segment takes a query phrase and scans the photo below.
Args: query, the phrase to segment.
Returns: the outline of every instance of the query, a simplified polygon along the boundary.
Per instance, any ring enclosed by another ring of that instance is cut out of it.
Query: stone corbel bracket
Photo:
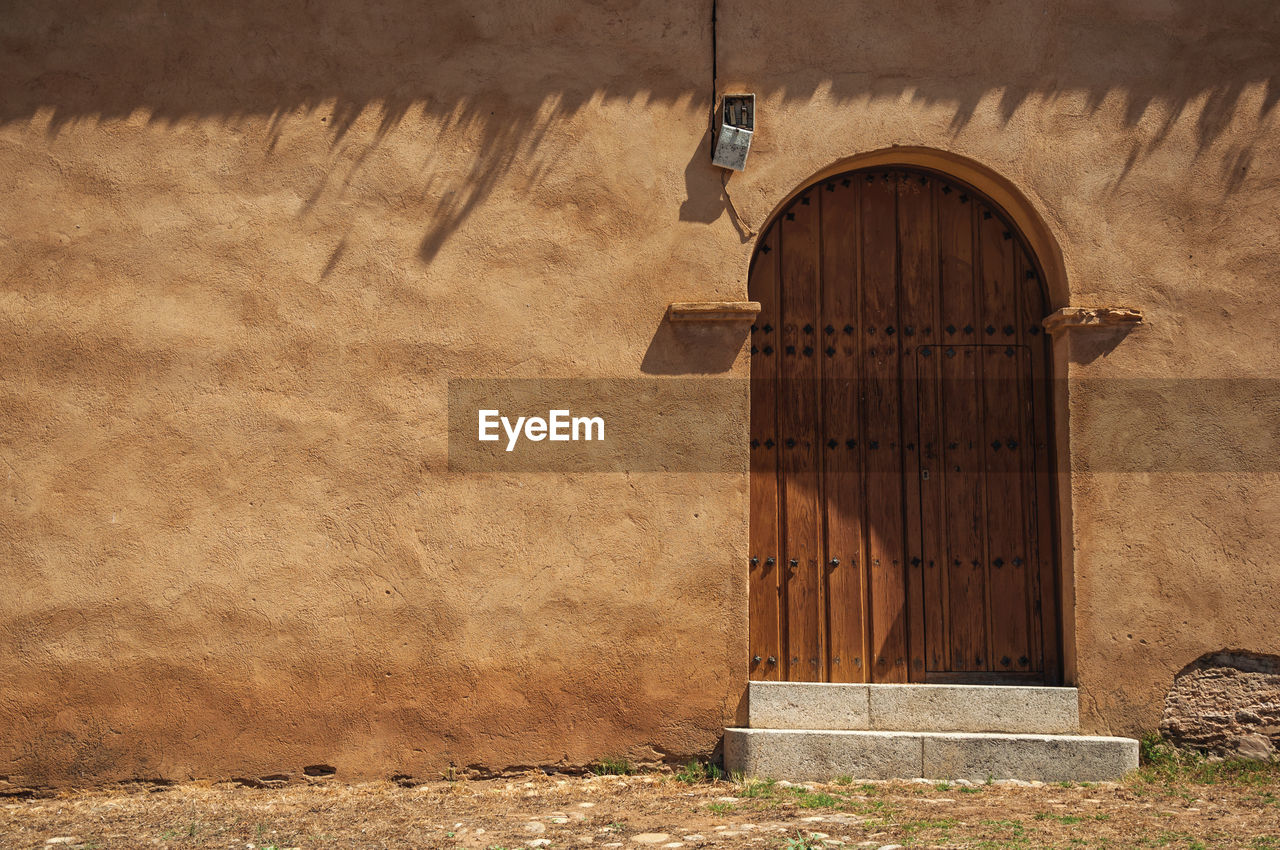
[[[712,302],[679,302],[670,304],[667,311],[667,319],[672,322],[752,322],[761,310],[761,303],[752,301],[714,301]]]
[[[1055,335],[1069,330],[1090,329],[1128,329],[1144,323],[1144,316],[1139,310],[1117,307],[1065,307],[1051,314],[1041,322],[1048,333]]]

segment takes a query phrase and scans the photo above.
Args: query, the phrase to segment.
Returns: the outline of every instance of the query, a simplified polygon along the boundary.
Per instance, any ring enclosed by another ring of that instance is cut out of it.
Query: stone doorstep
[[[921,778],[941,780],[967,779],[978,783],[991,778],[1050,781],[1116,781],[1138,766],[1138,742],[1132,739],[1100,736],[933,732],[747,729],[729,728],[725,732],[724,755],[726,769],[757,777],[794,781],[828,781],[841,775],[860,779],[900,779]]]
[[[755,729],[781,729],[942,732],[996,732],[1020,734],[1073,734],[1079,731],[1078,696],[1076,688],[972,685],[913,685],[750,682],[748,693],[748,727]]]

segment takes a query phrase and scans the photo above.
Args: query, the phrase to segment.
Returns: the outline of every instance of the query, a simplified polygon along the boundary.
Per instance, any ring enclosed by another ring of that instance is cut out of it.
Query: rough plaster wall
[[[709,752],[736,713],[746,677],[746,475],[581,474],[452,475],[445,468],[445,382],[453,376],[745,375],[738,335],[687,343],[659,327],[668,301],[743,297],[752,239],[736,230],[704,137],[710,86],[710,13],[700,4],[380,2],[174,4],[10,2],[0,15],[0,429],[0,774],[14,784],[291,773],[326,762],[344,778],[431,773],[451,763],[486,767]],[[720,87],[760,94],[759,133],[749,169],[728,183],[742,220],[758,228],[781,199],[821,167],[887,145],[926,145],[970,157],[1006,176],[1042,212],[1062,247],[1073,301],[1143,308],[1151,326],[1072,363],[1072,376],[1275,374],[1278,156],[1275,7],[1262,1],[1208,14],[1193,2],[874,4],[719,2]],[[1076,475],[1072,505],[1079,677],[1090,730],[1152,729],[1175,672],[1216,646],[1277,652],[1275,458],[1246,471]],[[1083,469],[1110,426],[1081,399],[1070,417],[1073,462]],[[724,410],[725,439],[746,442],[746,405]],[[1159,445],[1168,424],[1155,417],[1133,423],[1134,438]]]
[[[737,294],[741,269],[731,225],[680,221],[688,187],[683,166],[703,144],[710,83],[709,17],[684,5],[467,3],[210,4],[201,11],[169,4],[6,4],[0,140],[0,358],[0,486],[0,774],[17,783],[292,773],[323,761],[347,778],[405,773],[428,778],[447,765],[582,764],[609,754],[648,759],[710,752],[735,713],[745,677],[746,476],[626,474],[451,475],[446,468],[446,379],[457,376],[636,376],[669,301]],[[704,372],[704,356],[655,351],[650,360],[666,371]],[[728,411],[725,438],[745,446],[746,420]],[[720,185],[708,165],[697,179]]]
[[[1232,755],[1264,759],[1274,758],[1280,746],[1280,656],[1224,651],[1199,658],[1177,675],[1165,701],[1160,731],[1173,742],[1224,756]]]

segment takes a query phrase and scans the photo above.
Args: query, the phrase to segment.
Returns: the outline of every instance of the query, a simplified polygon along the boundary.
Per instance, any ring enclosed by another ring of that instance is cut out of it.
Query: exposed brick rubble
[[[1174,742],[1218,755],[1270,759],[1280,756],[1280,656],[1225,650],[1203,656],[1180,672],[1166,697],[1160,732]]]

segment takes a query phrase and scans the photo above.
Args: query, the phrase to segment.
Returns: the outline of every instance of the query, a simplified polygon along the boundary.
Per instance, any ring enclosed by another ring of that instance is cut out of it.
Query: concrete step
[[[725,733],[724,758],[726,769],[761,778],[796,781],[827,781],[843,775],[860,779],[924,778],[942,780],[965,779],[978,783],[990,779],[1040,780],[1045,782],[1118,780],[1138,765],[1138,742],[1132,739],[1094,736],[935,732],[753,729],[729,728]]]
[[[1076,688],[972,685],[913,685],[750,682],[748,692],[748,726],[754,729],[782,729],[947,732],[992,732],[1026,734],[1071,734],[1079,731],[1078,696]]]

